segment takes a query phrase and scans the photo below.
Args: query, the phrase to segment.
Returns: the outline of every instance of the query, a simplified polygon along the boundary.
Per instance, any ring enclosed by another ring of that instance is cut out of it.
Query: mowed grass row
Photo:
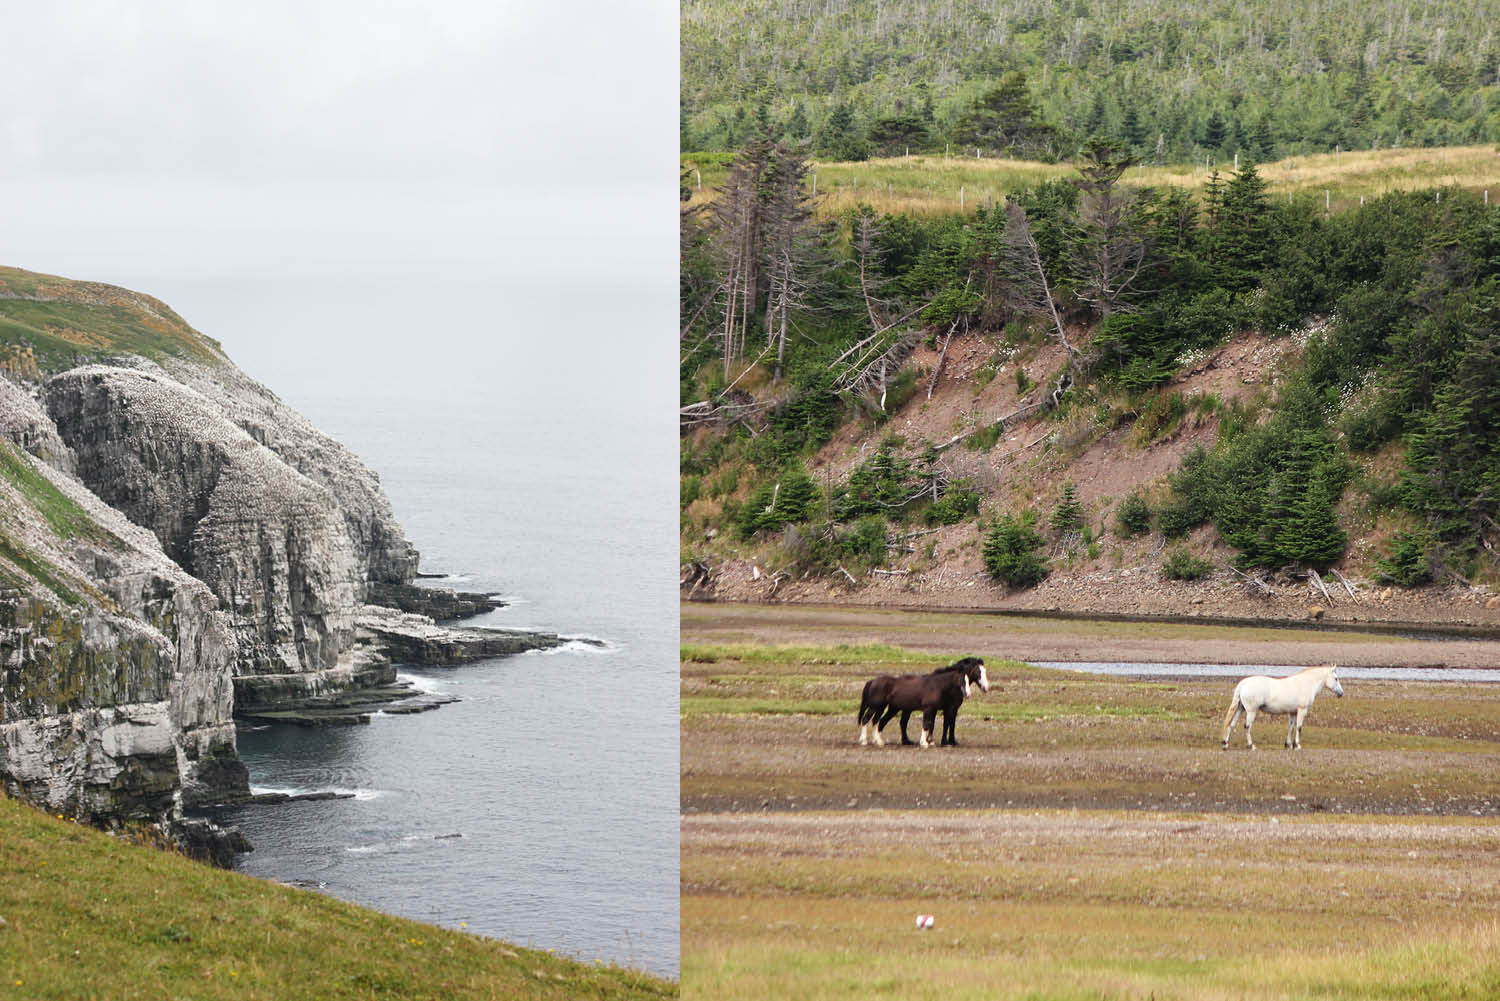
[[[1493,918],[1500,896],[1495,857],[1500,828],[1494,821],[1421,825],[1398,818],[1246,819],[1188,814],[1016,813],[920,812],[685,817],[683,833],[683,984],[686,995],[719,999],[860,997],[917,999],[1230,998],[1484,998],[1500,988],[1500,929]],[[933,931],[917,931],[912,918],[920,912],[936,916]]]
[[[862,681],[875,674],[925,671],[971,652],[892,654],[889,647],[782,647],[744,643],[686,646],[682,663],[683,985],[688,997],[1125,998],[1489,997],[1500,991],[1500,861],[1500,703],[1492,687],[1346,681],[1346,698],[1318,700],[1297,753],[1281,749],[1285,718],[1264,719],[1255,728],[1263,751],[1219,750],[1218,736],[1233,680],[1152,682],[1044,670],[986,655],[994,689],[965,703],[959,722],[960,749],[859,748],[854,713]],[[913,928],[917,913],[937,915],[933,932]]]
[[[638,999],[678,997],[678,985],[636,971],[571,959],[374,912],[320,894],[218,870],[171,853],[128,843],[0,796],[0,998],[120,1001],[174,999],[435,999]]]
[[[864,202],[879,212],[931,215],[955,214],[961,211],[973,212],[988,199],[992,204],[1010,193],[1078,173],[1073,165],[976,157],[955,152],[951,156],[931,155],[877,159],[861,162],[815,162],[821,215],[834,218]],[[1337,211],[1392,191],[1457,187],[1478,193],[1488,188],[1492,199],[1500,197],[1500,158],[1494,145],[1424,149],[1392,149],[1299,156],[1257,166],[1271,194],[1313,199]],[[1233,163],[1211,165],[1142,166],[1129,171],[1122,181],[1131,186],[1177,186],[1200,192],[1214,169],[1222,175],[1233,170]],[[709,202],[727,175],[727,157],[721,154],[683,154],[681,160],[694,203]]]

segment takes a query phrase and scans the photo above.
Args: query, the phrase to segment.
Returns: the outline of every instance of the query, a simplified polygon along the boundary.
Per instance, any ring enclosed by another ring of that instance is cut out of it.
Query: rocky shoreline
[[[869,573],[852,584],[844,578],[779,579],[768,569],[749,559],[730,559],[706,569],[699,565],[685,566],[680,579],[680,597],[686,601],[722,601],[758,604],[818,605],[1146,621],[1275,626],[1357,626],[1361,628],[1477,635],[1500,630],[1500,595],[1486,586],[1436,585],[1413,589],[1394,588],[1357,576],[1348,578],[1352,591],[1330,585],[1326,596],[1302,578],[1271,579],[1272,593],[1254,592],[1230,572],[1222,570],[1196,581],[1172,581],[1152,566],[1088,572],[1057,571],[1035,588],[1014,591],[994,582],[981,568],[942,566],[893,574]]]

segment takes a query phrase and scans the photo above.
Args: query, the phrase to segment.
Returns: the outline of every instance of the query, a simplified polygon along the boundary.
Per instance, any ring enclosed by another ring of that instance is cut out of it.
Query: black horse
[[[912,712],[922,709],[924,716],[922,746],[930,746],[930,736],[937,711],[942,710],[944,718],[942,745],[956,746],[956,717],[958,709],[969,693],[970,685],[978,685],[983,692],[990,689],[983,661],[971,656],[926,675],[882,676],[872,679],[864,686],[857,720],[861,728],[859,744],[867,745],[869,729],[873,729],[875,744],[883,745],[882,729],[897,712],[901,713],[902,744],[912,744],[907,732],[907,724]]]

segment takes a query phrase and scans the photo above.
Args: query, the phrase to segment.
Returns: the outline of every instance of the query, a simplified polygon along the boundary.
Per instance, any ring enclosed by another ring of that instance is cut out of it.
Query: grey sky
[[[7,13],[7,101],[0,118],[0,262],[107,281],[158,274],[191,277],[444,273],[554,277],[586,250],[618,255],[624,278],[670,275],[675,267],[673,214],[662,210],[675,196],[677,8],[660,0],[582,3],[468,2],[134,3],[65,1],[17,6]]]

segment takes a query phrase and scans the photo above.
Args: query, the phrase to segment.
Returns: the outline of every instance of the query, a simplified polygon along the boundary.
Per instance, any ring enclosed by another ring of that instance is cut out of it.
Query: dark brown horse
[[[902,744],[913,744],[907,733],[907,723],[912,712],[923,711],[923,729],[920,746],[931,746],[930,738],[937,711],[942,710],[944,718],[942,744],[956,746],[956,717],[958,709],[969,693],[971,685],[978,685],[982,691],[989,691],[987,673],[981,659],[969,657],[927,675],[878,676],[865,684],[857,720],[861,727],[859,744],[866,745],[872,730],[876,745],[884,745],[882,729],[898,711],[901,715]]]

